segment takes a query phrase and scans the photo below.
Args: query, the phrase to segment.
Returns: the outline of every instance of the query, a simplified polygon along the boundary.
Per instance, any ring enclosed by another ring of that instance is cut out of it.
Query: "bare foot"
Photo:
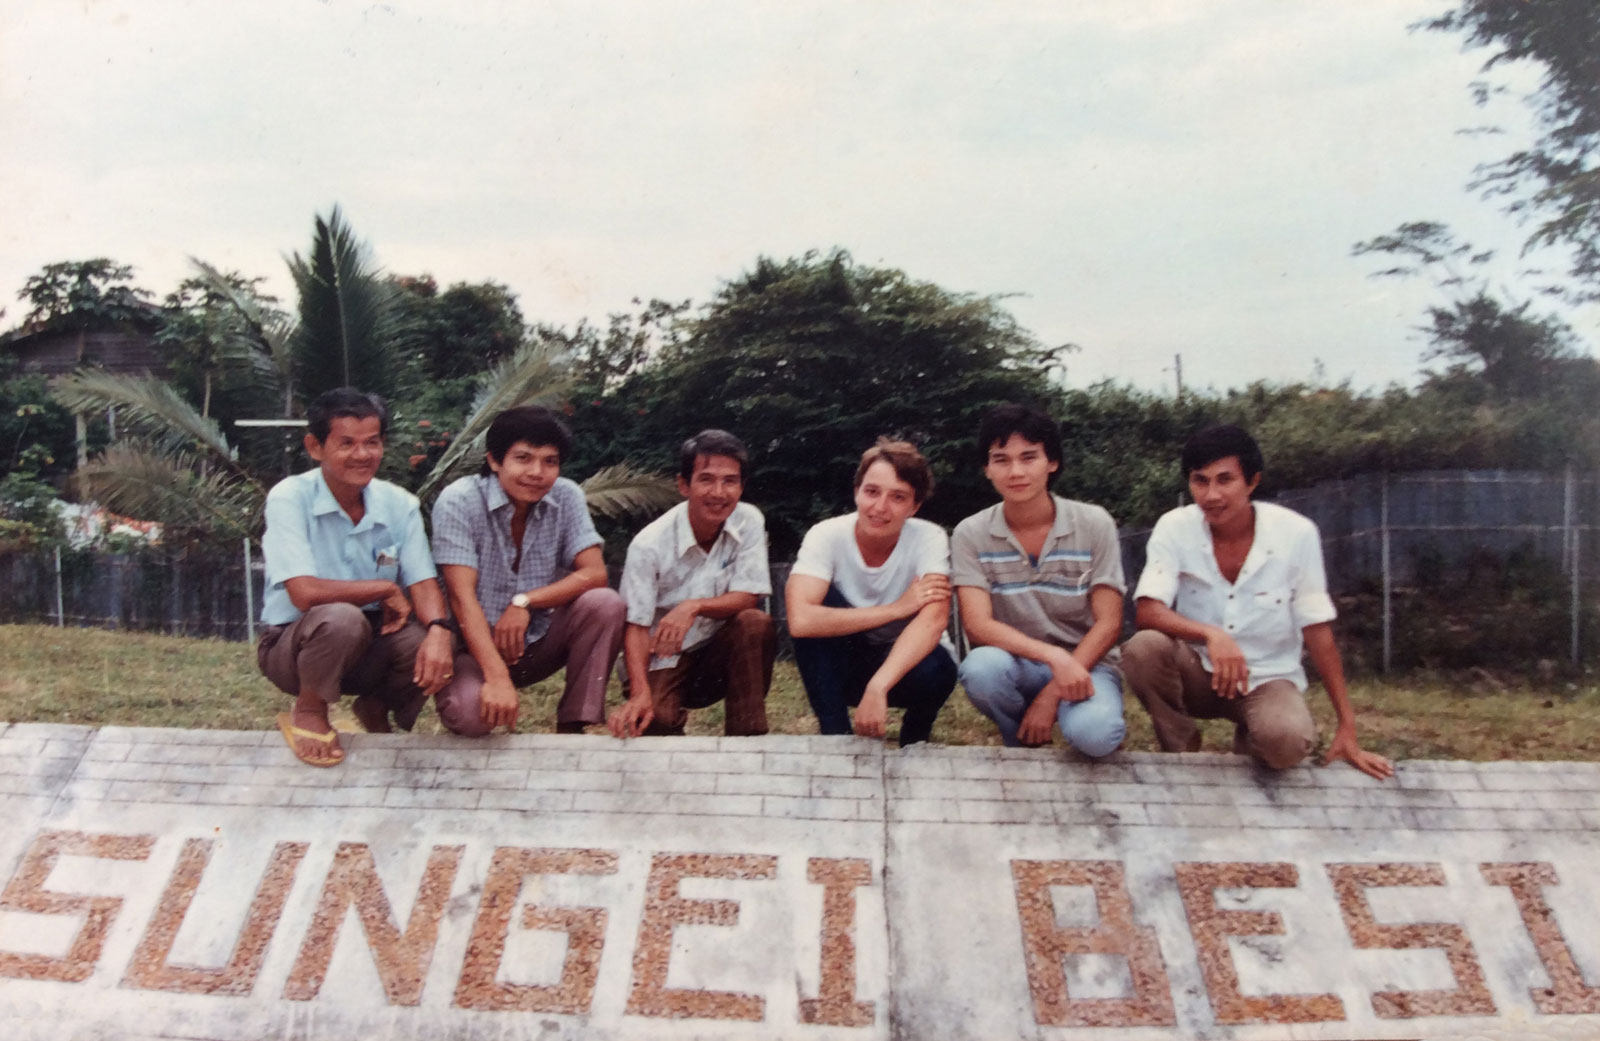
[[[379,699],[365,696],[354,698],[352,705],[352,713],[367,733],[388,733],[392,732],[388,709]]]
[[[297,706],[293,712],[278,714],[277,721],[280,729],[296,757],[307,764],[315,766],[331,766],[343,761],[344,751],[334,729],[327,718],[325,709],[321,713],[311,710],[302,710]]]

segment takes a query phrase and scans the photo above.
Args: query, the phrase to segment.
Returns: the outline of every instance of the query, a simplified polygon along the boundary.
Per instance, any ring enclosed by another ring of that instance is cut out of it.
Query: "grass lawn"
[[[2,625],[0,637],[0,721],[269,730],[290,701],[257,672],[253,648],[238,642],[32,625]],[[1600,760],[1600,685],[1591,674],[1578,681],[1554,679],[1540,685],[1504,685],[1481,676],[1470,682],[1427,676],[1354,680],[1351,689],[1364,746],[1393,758]],[[792,662],[779,662],[767,706],[773,733],[815,734],[817,730]],[[937,722],[933,740],[951,744],[999,744],[993,725],[975,712],[958,688]],[[560,675],[525,690],[518,731],[552,732]],[[1131,697],[1127,705],[1129,750],[1156,750],[1147,716]],[[690,733],[720,734],[722,721],[720,705],[690,714]],[[1231,725],[1215,722],[1206,724],[1206,749],[1227,750],[1231,744]],[[1333,726],[1326,696],[1315,686],[1310,695],[1325,744]],[[430,704],[418,725],[418,732],[443,732]],[[344,729],[356,729],[346,710],[336,721]],[[622,697],[614,681],[612,703]],[[898,714],[891,711],[891,736]]]

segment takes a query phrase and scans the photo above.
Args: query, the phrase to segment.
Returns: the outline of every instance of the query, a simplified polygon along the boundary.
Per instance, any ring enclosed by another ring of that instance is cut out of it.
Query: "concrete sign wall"
[[[21,1038],[347,1039],[372,1038],[1238,1039],[1600,1036],[1600,768],[1586,764],[1402,763],[1397,783],[1379,785],[1343,767],[1266,776],[1235,757],[1132,754],[1091,766],[1051,752],[929,747],[906,752],[839,738],[682,739],[353,737],[345,765],[320,771],[296,764],[276,734],[13,726],[0,731],[0,1037]]]

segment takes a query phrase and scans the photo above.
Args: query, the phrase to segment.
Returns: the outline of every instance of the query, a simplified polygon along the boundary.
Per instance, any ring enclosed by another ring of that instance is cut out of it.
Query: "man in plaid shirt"
[[[576,733],[604,718],[605,685],[621,646],[625,613],[622,598],[608,587],[600,537],[590,518],[582,489],[559,473],[572,441],[566,427],[546,409],[528,405],[499,413],[486,434],[486,461],[479,475],[456,480],[441,493],[433,509],[433,556],[442,573],[465,650],[456,654],[452,682],[435,696],[441,721],[453,733],[481,737],[500,724],[514,730],[519,708],[519,689],[566,668],[565,689],[557,710],[557,732]]]

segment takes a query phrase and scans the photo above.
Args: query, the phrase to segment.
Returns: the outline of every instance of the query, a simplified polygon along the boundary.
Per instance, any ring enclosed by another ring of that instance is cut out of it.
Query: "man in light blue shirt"
[[[382,454],[388,415],[380,399],[346,387],[320,395],[309,407],[305,448],[319,468],[284,479],[269,492],[265,506],[263,632],[257,648],[259,668],[271,682],[296,698],[292,712],[279,714],[279,727],[296,755],[311,765],[332,766],[345,754],[328,719],[328,707],[347,691],[355,694],[354,713],[367,731],[389,731],[393,722],[409,731],[428,696],[443,687],[452,674],[451,633],[416,498],[397,486],[374,479]]]

